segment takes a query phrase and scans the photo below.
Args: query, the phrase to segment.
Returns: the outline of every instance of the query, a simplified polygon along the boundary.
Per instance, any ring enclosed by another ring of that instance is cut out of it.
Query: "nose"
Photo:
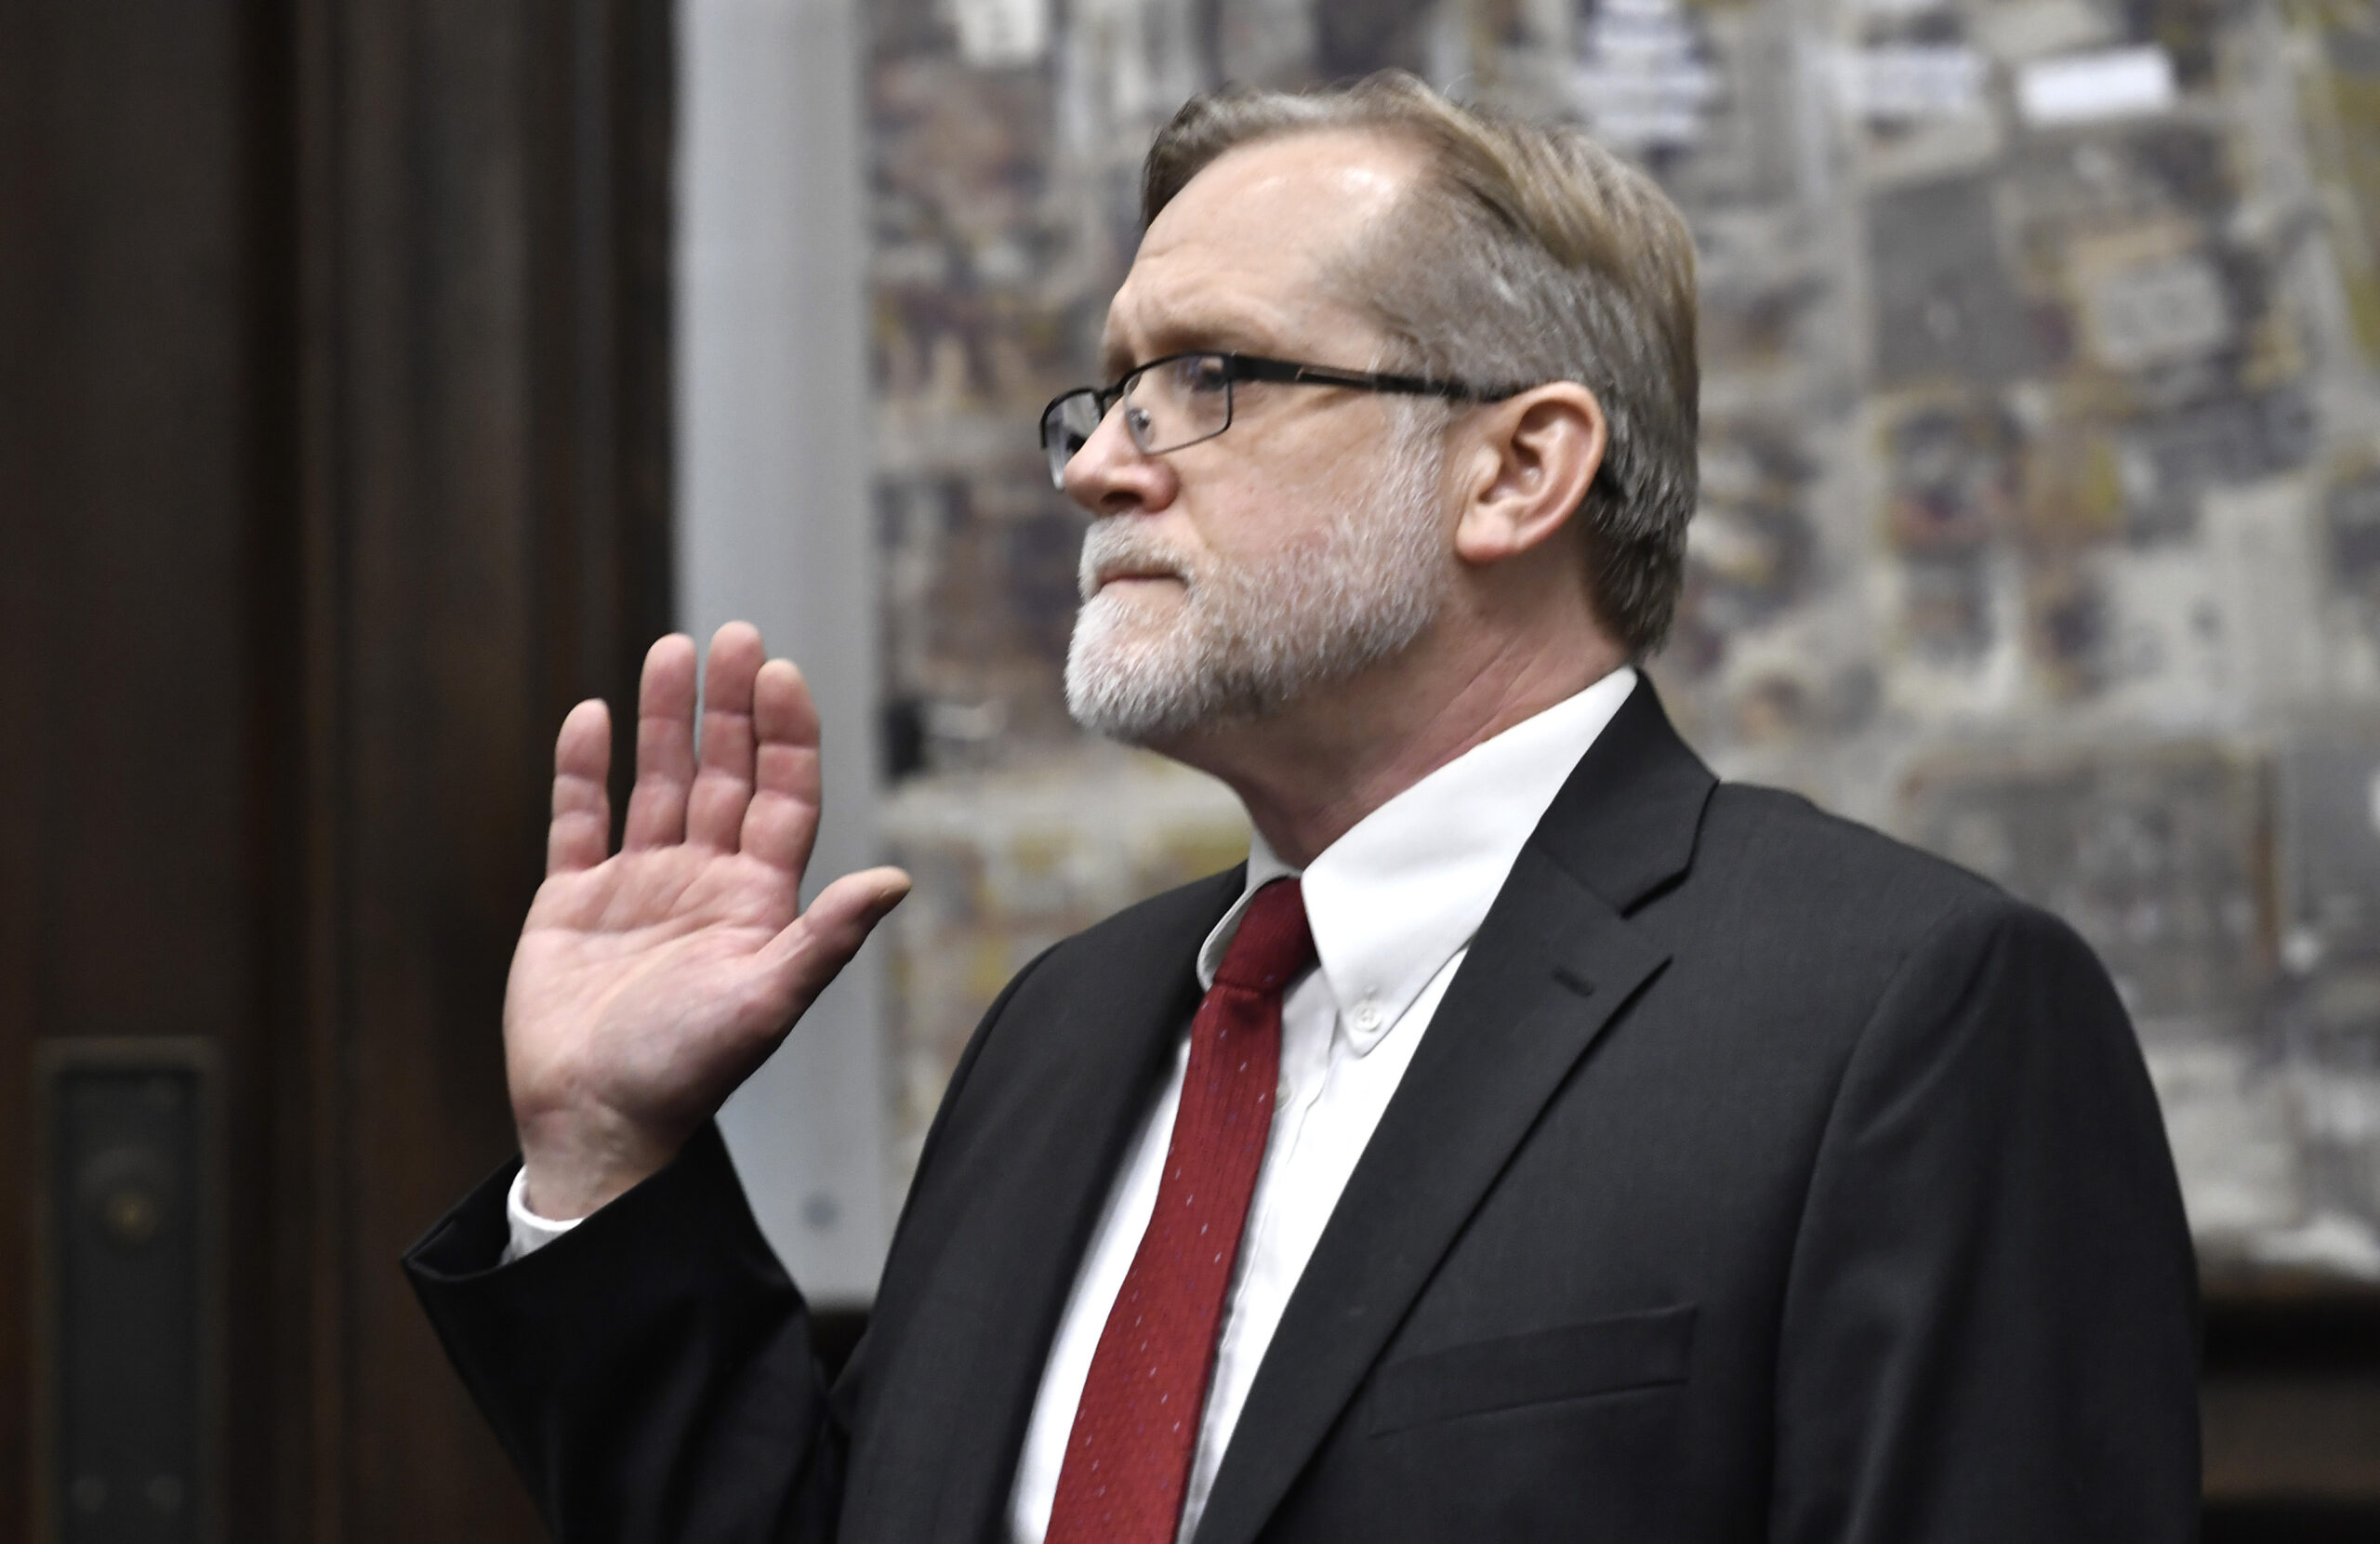
[[[1166,458],[1141,452],[1124,425],[1124,407],[1111,409],[1064,468],[1064,489],[1069,498],[1095,517],[1156,510],[1170,503],[1179,488],[1174,470]]]

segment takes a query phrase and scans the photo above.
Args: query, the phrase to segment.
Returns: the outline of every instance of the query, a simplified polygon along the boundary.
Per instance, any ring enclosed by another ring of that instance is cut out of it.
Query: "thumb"
[[[821,891],[802,913],[765,945],[764,957],[785,989],[805,1009],[856,954],[871,931],[911,890],[910,877],[899,868],[879,867],[840,877]]]

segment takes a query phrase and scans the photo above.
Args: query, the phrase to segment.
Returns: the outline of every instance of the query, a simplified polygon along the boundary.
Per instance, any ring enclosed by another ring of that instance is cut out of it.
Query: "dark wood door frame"
[[[571,701],[595,693],[627,704],[643,646],[669,623],[668,191],[672,69],[668,0],[0,0],[0,1132],[23,1133],[35,1045],[82,1036],[201,1035],[220,1048],[226,1119],[229,1537],[325,1543],[537,1537],[524,1497],[438,1354],[394,1265],[403,1245],[510,1146],[496,1026],[508,952],[540,865],[549,737]],[[0,1143],[0,1537],[28,1517],[32,1153],[20,1134]]]

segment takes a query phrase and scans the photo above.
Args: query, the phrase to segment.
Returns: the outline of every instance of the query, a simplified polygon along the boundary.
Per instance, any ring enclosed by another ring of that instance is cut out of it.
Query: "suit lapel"
[[[1685,871],[1713,778],[1671,730],[1648,683],[1642,683],[1567,782],[1503,886],[1349,1182],[1288,1306],[1238,1420],[1197,1535],[1196,1544],[1250,1544],[1340,1416],[1444,1256],[1548,1102],[1612,1019],[1667,959],[1623,915]]]
[[[1053,1000],[1024,996],[1035,1022],[1005,1024],[1012,1042],[985,1048],[1012,1063],[980,1083],[981,1096],[995,1107],[976,1111],[967,1152],[938,1155],[936,1165],[968,1168],[955,1180],[967,1190],[961,1242],[943,1251],[923,1287],[945,1301],[926,1318],[959,1331],[938,1341],[937,1368],[920,1368],[942,1387],[906,1389],[904,1395],[938,1405],[949,1425],[931,1455],[908,1452],[892,1459],[909,1500],[887,1498],[896,1517],[931,1496],[932,1525],[886,1529],[887,1537],[999,1537],[1017,1459],[1051,1345],[1079,1261],[1133,1134],[1164,1076],[1178,1036],[1198,1003],[1196,950],[1241,890],[1244,870],[1236,869],[1182,891],[1139,916],[1129,935],[1097,939],[1072,982]],[[956,1432],[988,1428],[998,1435],[989,1441],[957,1441]]]

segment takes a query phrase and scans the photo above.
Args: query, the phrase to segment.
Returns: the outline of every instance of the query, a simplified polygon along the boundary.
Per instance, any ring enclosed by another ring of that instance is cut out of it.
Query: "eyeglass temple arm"
[[[1334,385],[1395,393],[1438,396],[1455,400],[1496,401],[1514,394],[1514,389],[1482,389],[1460,380],[1379,372],[1355,372],[1259,356],[1227,354],[1233,375],[1237,378],[1257,381]]]

